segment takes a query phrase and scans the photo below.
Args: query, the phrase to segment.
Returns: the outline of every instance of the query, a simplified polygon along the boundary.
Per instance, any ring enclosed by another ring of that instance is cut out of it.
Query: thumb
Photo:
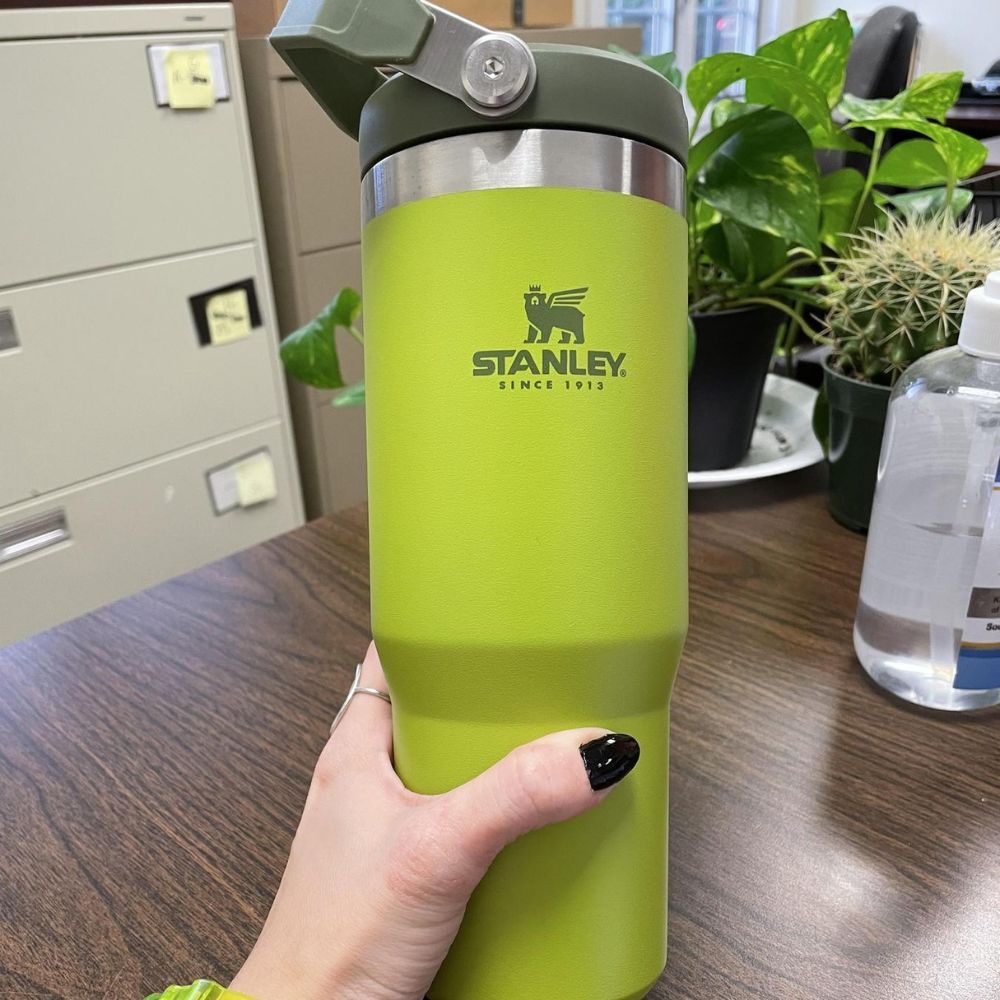
[[[639,758],[639,743],[631,736],[593,729],[578,729],[552,734],[513,750],[493,767],[464,785],[440,797],[440,804],[448,816],[448,828],[461,832],[461,844],[455,846],[482,875],[502,848],[527,832],[574,817],[597,805],[635,766]]]

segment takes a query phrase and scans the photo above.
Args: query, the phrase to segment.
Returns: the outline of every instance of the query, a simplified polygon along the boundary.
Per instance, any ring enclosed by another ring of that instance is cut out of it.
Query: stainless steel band
[[[638,141],[597,133],[551,129],[493,130],[432,140],[391,154],[369,170],[362,182],[363,218],[365,222],[401,204],[446,194],[498,188],[575,188],[615,192],[647,198],[683,213],[685,208],[685,178],[683,165],[664,151]]]

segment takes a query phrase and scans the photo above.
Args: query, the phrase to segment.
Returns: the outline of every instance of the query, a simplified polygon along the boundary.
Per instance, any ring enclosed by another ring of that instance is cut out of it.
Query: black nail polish
[[[593,791],[600,791],[617,783],[629,774],[638,761],[640,754],[639,744],[634,738],[626,734],[610,734],[581,745],[580,752]]]

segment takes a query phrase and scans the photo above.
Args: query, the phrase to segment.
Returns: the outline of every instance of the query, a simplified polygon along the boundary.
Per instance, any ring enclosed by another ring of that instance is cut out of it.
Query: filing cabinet
[[[159,6],[0,10],[0,130],[6,145],[0,168],[0,643],[9,642],[294,527],[302,521],[302,506],[288,412],[231,5],[165,4]],[[211,96],[204,107],[190,107],[165,85],[165,60],[179,48],[191,49],[210,66]],[[239,470],[241,500],[220,507],[213,471]],[[261,456],[256,467],[239,465],[249,455]]]

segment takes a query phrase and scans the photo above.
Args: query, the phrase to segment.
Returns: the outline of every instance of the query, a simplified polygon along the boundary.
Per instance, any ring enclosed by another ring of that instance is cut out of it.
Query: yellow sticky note
[[[243,508],[275,499],[277,495],[277,485],[274,466],[269,453],[261,452],[237,463],[232,467],[235,477],[238,503]]]
[[[206,304],[206,314],[209,338],[213,345],[222,345],[249,336],[252,329],[249,300],[246,289],[240,289],[220,293],[209,298]]]
[[[215,87],[209,50],[194,48],[178,48],[167,53],[164,65],[168,102],[170,107],[176,109],[200,109],[213,107],[215,103]]]

